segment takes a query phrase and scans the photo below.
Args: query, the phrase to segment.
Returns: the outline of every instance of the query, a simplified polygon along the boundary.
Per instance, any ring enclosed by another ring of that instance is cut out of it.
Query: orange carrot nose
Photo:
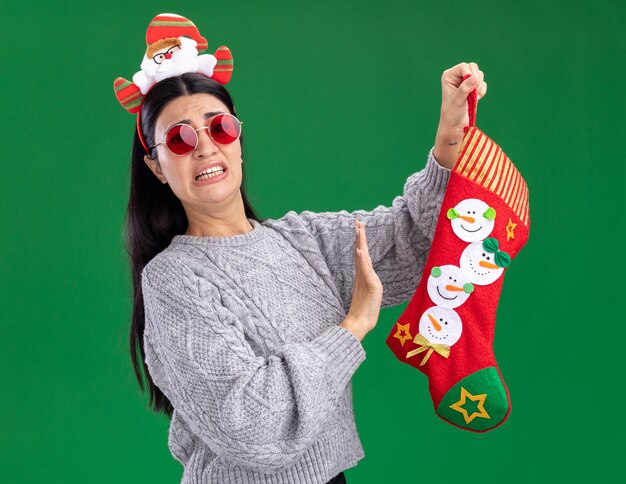
[[[461,287],[456,286],[452,285],[446,285],[445,288],[446,290],[451,291],[457,291],[461,292],[465,290]]]
[[[470,223],[474,223],[475,221],[476,220],[472,217],[459,215],[459,219],[460,218]]]
[[[484,267],[490,269],[499,269],[499,266],[483,260],[480,260],[479,262],[479,266]]]
[[[428,316],[435,329],[438,331],[441,331],[442,327],[432,315],[428,314]]]

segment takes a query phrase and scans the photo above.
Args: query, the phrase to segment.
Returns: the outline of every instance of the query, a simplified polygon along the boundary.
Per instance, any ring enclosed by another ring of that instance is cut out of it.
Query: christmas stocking
[[[458,159],[452,171],[439,216],[433,241],[421,280],[412,298],[387,338],[386,343],[400,361],[415,367],[428,376],[429,388],[436,414],[453,425],[476,432],[488,431],[503,423],[510,413],[509,392],[498,367],[493,350],[496,311],[505,275],[511,261],[525,244],[529,235],[528,186],[511,161],[497,144],[475,126],[476,106],[476,89],[468,97],[470,124],[466,127]]]

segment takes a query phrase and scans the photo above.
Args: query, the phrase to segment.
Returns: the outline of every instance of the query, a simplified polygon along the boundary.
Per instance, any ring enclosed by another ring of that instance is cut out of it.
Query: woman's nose
[[[214,155],[219,151],[218,145],[213,141],[214,140],[210,137],[208,128],[205,128],[198,131],[198,144],[194,152],[194,156],[200,157]]]

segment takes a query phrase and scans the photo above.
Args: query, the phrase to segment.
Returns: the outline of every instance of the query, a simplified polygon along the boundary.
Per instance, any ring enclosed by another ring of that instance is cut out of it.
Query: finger
[[[364,254],[365,256],[369,257],[369,252],[368,248],[366,235],[365,226],[362,222],[361,225],[360,231],[361,231],[359,242],[360,240],[360,244],[359,246],[361,250]]]
[[[372,268],[371,262],[365,251],[361,248],[356,248],[358,265],[360,270],[359,275],[362,273],[366,278]]]
[[[475,62],[470,62],[469,64],[471,71],[472,76],[476,76],[477,82],[476,86],[479,87],[481,86],[484,80],[484,73],[478,66]],[[476,92],[479,92],[478,88]]]
[[[477,75],[482,72],[476,62],[464,62],[458,64],[451,69],[456,70],[463,76],[468,74],[473,75]]]
[[[362,221],[357,220],[356,233],[357,235],[356,240],[355,249],[358,248],[362,251],[366,248],[366,244],[364,224]]]
[[[359,245],[360,233],[358,221],[357,219],[355,222],[355,249],[354,253],[355,255],[355,259],[357,259],[357,263],[356,265],[358,269],[358,255]]]
[[[362,231],[362,244],[360,248],[359,248],[363,258],[363,262],[364,266],[363,267],[366,274],[370,272],[373,268],[372,261],[369,253],[369,249],[366,238],[365,232],[365,228],[363,226]]]
[[[476,88],[476,79],[473,75],[461,83],[457,91],[455,98],[455,103],[459,106],[464,105],[470,92]]]
[[[362,249],[363,245],[363,239],[364,235],[363,222],[361,221],[357,221],[357,246]]]
[[[470,63],[471,75],[471,77],[475,79],[475,87],[479,87],[482,83],[484,79],[484,75],[483,71],[480,70],[475,63]]]
[[[472,74],[471,66],[467,63],[463,62],[454,66],[446,71],[448,74],[461,79],[467,74]]]
[[[480,86],[477,89],[477,100],[479,100],[485,96],[487,89],[487,87],[486,82],[482,82]]]
[[[478,67],[476,63],[470,63],[470,67],[472,71],[469,78],[465,79],[457,91],[461,98],[462,99],[457,99],[461,104],[465,102],[470,92],[475,88],[478,96],[482,97],[481,92],[482,86],[484,82],[484,74]]]

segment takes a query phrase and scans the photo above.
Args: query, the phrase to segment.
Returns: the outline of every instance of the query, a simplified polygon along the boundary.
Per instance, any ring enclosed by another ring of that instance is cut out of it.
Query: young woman
[[[434,147],[430,150],[425,168],[407,177],[403,195],[395,198],[389,208],[381,205],[370,211],[288,212],[280,219],[259,219],[247,199],[243,185],[243,130],[225,86],[199,73],[187,73],[159,81],[146,95],[141,111],[141,130],[150,153],[144,151],[136,131],[133,146],[127,229],[135,295],[130,338],[132,360],[142,390],[141,366],[147,379],[151,405],[171,418],[168,443],[173,456],[184,465],[183,482],[248,483],[346,483],[343,472],[364,457],[353,414],[351,377],[366,356],[361,341],[376,324],[380,308],[402,303],[413,295],[426,260],[445,189],[467,121],[466,97],[475,88],[483,97],[486,89],[482,73],[474,63],[462,63],[444,72],[441,117]],[[465,73],[475,74],[461,83]]]

